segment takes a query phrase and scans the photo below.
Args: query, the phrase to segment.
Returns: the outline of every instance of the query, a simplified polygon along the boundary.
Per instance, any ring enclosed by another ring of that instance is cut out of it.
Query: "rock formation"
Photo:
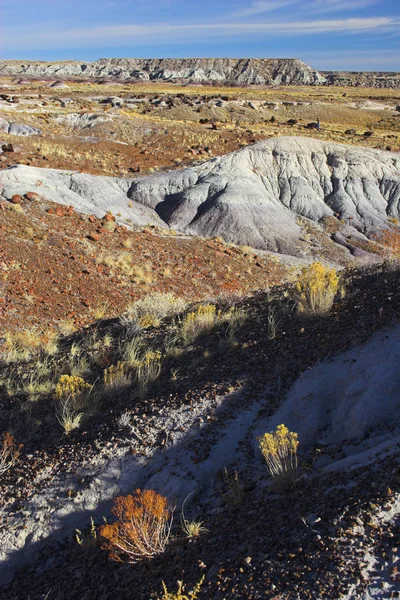
[[[217,81],[230,81],[245,85],[258,84],[271,84],[278,85],[283,84],[312,85],[324,83],[324,79],[316,70],[310,67],[300,60],[294,59],[238,59],[216,58],[203,59],[199,58],[169,59],[106,59],[102,58],[92,63],[85,62],[65,61],[58,63],[7,61],[0,62],[0,75],[25,75],[64,78],[81,76],[93,78],[123,79],[134,78],[140,80],[191,80],[200,82]]]
[[[298,254],[298,242],[302,232],[297,219],[302,217],[318,222],[325,217],[335,215],[363,234],[369,236],[387,227],[389,218],[400,219],[400,156],[395,153],[331,143],[308,138],[283,137],[264,141],[193,167],[129,180],[21,166],[0,172],[0,182],[5,199],[34,190],[52,201],[75,206],[79,211],[101,215],[109,209],[139,224],[151,223],[170,227],[186,233],[207,237],[220,236],[227,241],[260,249],[294,255]],[[42,185],[37,190],[35,186],[39,179]]]

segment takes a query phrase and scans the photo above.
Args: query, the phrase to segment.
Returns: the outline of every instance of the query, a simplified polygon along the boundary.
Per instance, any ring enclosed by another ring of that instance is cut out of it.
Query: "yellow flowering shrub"
[[[313,262],[310,266],[303,268],[298,282],[296,286],[298,294],[298,311],[303,314],[324,315],[330,311],[339,286],[339,278],[335,269],[326,267],[319,262]]]
[[[92,387],[89,383],[85,382],[83,378],[77,376],[63,375],[59,378],[55,391],[55,396],[57,400],[61,400],[67,398],[75,398],[80,395],[90,391]]]
[[[291,432],[283,423],[276,428],[275,432],[266,433],[257,439],[259,446],[264,457],[270,474],[274,478],[278,478],[289,481],[296,478],[298,466],[297,449],[299,444],[297,433]]]

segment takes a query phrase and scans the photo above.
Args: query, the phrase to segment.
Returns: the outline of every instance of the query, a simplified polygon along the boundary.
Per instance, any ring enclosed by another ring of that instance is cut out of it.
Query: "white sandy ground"
[[[315,367],[300,377],[289,392],[286,400],[273,418],[260,417],[266,402],[262,398],[244,406],[240,392],[212,401],[205,399],[193,407],[183,407],[178,410],[163,410],[146,421],[146,434],[142,433],[143,422],[136,421],[126,436],[137,453],[133,455],[128,449],[104,448],[92,463],[76,475],[47,481],[42,473],[43,487],[27,504],[18,517],[8,518],[4,510],[4,526],[0,532],[0,557],[4,565],[0,571],[0,584],[9,581],[16,569],[33,560],[39,550],[50,540],[60,539],[87,525],[91,516],[98,521],[108,512],[112,498],[119,494],[126,494],[138,487],[147,487],[160,491],[179,507],[188,494],[196,490],[196,503],[212,505],[216,474],[227,465],[244,464],[256,474],[265,468],[257,451],[253,460],[248,450],[256,447],[256,436],[283,422],[298,433],[303,449],[318,443],[325,445],[331,458],[328,463],[321,461],[319,468],[325,470],[358,468],[388,454],[400,453],[400,396],[399,391],[400,325],[389,330],[377,333],[364,347],[355,348]],[[385,598],[391,584],[387,571],[383,568],[374,578],[374,582],[364,600]],[[393,520],[400,515],[400,496],[389,513],[384,511],[376,517],[381,520]],[[78,477],[84,477],[87,483],[73,499],[67,498],[67,490],[77,488]],[[373,548],[365,559],[371,574],[376,565]],[[198,445],[209,450],[207,457],[199,462],[195,459]],[[165,431],[165,444],[161,448],[156,441],[161,431]],[[341,459],[334,459],[334,451],[339,443]],[[350,593],[345,600],[358,598]]]

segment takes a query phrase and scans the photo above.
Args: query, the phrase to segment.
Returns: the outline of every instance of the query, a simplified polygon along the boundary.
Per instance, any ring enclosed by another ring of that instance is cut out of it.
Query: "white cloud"
[[[249,7],[234,12],[232,16],[239,17],[246,17],[273,11],[278,10],[288,5],[298,4],[298,0],[258,0],[251,3]]]
[[[213,39],[217,36],[232,37],[238,40],[239,36],[272,35],[306,35],[328,33],[341,33],[354,34],[367,31],[372,32],[391,31],[398,27],[400,21],[384,17],[375,18],[357,18],[333,20],[326,20],[256,23],[229,22],[224,23],[182,24],[177,25],[165,23],[142,25],[129,24],[125,25],[96,26],[91,28],[62,30],[55,28],[40,31],[37,27],[23,28],[13,31],[8,29],[2,39],[3,45],[7,50],[42,49],[94,48],[98,47],[125,46],[136,44],[151,45],[155,43],[172,45],[184,41],[202,41],[206,39]]]
[[[377,4],[380,0],[279,0],[255,0],[246,8],[235,11],[231,16],[243,18],[274,11],[277,11],[290,5],[294,6],[294,10],[298,13],[304,14],[304,12],[318,14],[343,11],[353,11]]]
[[[355,10],[368,7],[377,4],[379,0],[314,0],[308,4],[308,8],[311,12],[318,13],[324,13],[340,11],[348,11]]]

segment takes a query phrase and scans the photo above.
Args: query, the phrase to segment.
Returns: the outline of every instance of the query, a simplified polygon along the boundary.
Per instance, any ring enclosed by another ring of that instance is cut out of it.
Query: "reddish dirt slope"
[[[15,327],[54,324],[63,320],[72,320],[78,327],[94,320],[98,308],[105,308],[105,316],[118,316],[134,299],[154,291],[169,291],[189,299],[209,298],[221,294],[245,293],[281,282],[288,270],[277,262],[255,256],[249,249],[226,246],[218,241],[184,237],[150,228],[130,231],[118,226],[114,232],[109,232],[97,218],[78,214],[48,202],[22,200],[22,212],[14,212],[8,203],[2,205],[0,227],[0,332]],[[103,254],[118,256],[126,255],[140,275],[129,276],[117,268],[111,269],[100,262]]]

